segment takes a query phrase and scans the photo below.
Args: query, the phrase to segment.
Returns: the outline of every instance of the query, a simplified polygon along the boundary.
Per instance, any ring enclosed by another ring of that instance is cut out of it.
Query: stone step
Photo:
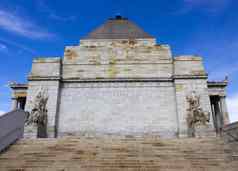
[[[227,162],[227,156],[226,152],[231,152],[230,150],[225,148],[224,143],[220,138],[202,138],[162,140],[153,138],[89,138],[81,137],[79,138],[71,137],[59,139],[43,139],[33,140],[25,139],[18,142],[14,145],[10,147],[8,151],[0,155],[0,170],[43,170],[166,170],[170,171],[191,170],[197,171],[208,170],[213,170],[217,171],[229,169],[233,171],[233,167],[238,166],[237,162]]]

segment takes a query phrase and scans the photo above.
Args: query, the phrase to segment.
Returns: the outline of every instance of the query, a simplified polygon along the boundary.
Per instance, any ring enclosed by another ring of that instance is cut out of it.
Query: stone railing
[[[226,144],[228,145],[231,156],[230,157],[232,158],[229,158],[233,161],[237,162],[238,160],[238,122],[233,122],[235,123],[232,123],[228,125],[226,125],[223,129],[223,133],[224,139]]]
[[[224,137],[227,142],[237,142],[238,144],[238,122],[234,122],[234,123],[229,124],[224,127],[223,129],[223,133]]]
[[[0,152],[19,139],[23,137],[24,129],[24,124],[26,116],[26,113],[22,110],[14,110],[16,111],[12,111],[1,116],[0,117]]]

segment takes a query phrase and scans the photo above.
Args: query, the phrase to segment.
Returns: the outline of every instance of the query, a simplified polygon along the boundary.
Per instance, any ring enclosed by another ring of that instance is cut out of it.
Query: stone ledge
[[[202,57],[198,56],[189,55],[185,55],[183,56],[178,56],[174,57],[174,61],[201,61],[204,59]]]
[[[71,61],[65,60],[63,61],[63,65],[88,65],[101,66],[105,65],[109,66],[113,65],[115,66],[124,65],[122,66],[131,65],[152,65],[150,64],[156,65],[161,64],[159,65],[168,64],[173,64],[172,59],[168,58],[162,58],[164,59],[160,59],[155,62],[154,62],[147,60],[140,61],[135,59],[122,61],[123,60],[119,61],[121,60],[116,60],[116,63],[111,64],[110,61],[100,61],[100,63],[80,62]]]
[[[174,74],[173,79],[207,79],[208,77],[208,75],[206,74],[204,75],[175,75]]]
[[[54,57],[52,58],[37,58],[33,59],[33,63],[60,63],[61,61],[61,57]]]
[[[159,78],[116,78],[112,79],[108,78],[83,78],[83,79],[79,77],[72,77],[64,78],[56,76],[30,76],[32,75],[28,76],[28,81],[32,81],[37,80],[37,81],[42,80],[54,80],[59,80],[65,82],[173,82],[175,78],[176,79],[207,79],[207,75],[175,75],[171,77]]]
[[[47,81],[57,81],[61,80],[61,77],[57,76],[33,76],[29,75],[28,77],[28,81],[42,81],[40,80]]]
[[[10,83],[9,87],[13,89],[27,89],[28,88],[28,84],[14,83]]]
[[[207,82],[208,86],[209,87],[226,87],[228,85],[228,81],[209,81]]]
[[[62,81],[65,82],[171,82],[174,80],[171,78],[117,78],[113,79],[103,78],[87,79],[82,79],[78,78],[74,77],[76,78],[63,78]]]

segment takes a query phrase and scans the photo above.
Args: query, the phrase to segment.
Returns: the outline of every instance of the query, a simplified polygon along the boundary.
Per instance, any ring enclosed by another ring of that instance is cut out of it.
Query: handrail
[[[238,142],[238,137],[236,137],[229,133],[226,133],[226,135],[227,135],[233,139],[233,140]]]
[[[26,112],[23,112],[25,111],[18,109],[20,110],[15,110],[7,113],[1,116],[0,117],[0,152],[19,139],[23,137],[24,131],[24,125],[26,117]]]
[[[224,136],[228,136],[230,138],[225,137],[225,140],[226,138],[229,142],[232,138],[233,141],[238,142],[238,122],[235,122],[227,125],[222,129]]]

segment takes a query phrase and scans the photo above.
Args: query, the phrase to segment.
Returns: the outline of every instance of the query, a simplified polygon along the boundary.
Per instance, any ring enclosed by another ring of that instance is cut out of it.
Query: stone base
[[[24,138],[28,138],[33,139],[37,138],[37,128],[34,126],[32,125],[28,125],[30,126],[25,126],[24,131]]]
[[[32,125],[28,125],[30,126],[25,126],[24,131],[24,138],[36,139],[37,137],[37,127]],[[47,137],[50,138],[55,138],[55,127],[53,126],[48,126],[47,129]]]
[[[215,137],[216,135],[214,131],[210,125],[196,125],[195,128],[195,137],[201,138],[202,137]]]

